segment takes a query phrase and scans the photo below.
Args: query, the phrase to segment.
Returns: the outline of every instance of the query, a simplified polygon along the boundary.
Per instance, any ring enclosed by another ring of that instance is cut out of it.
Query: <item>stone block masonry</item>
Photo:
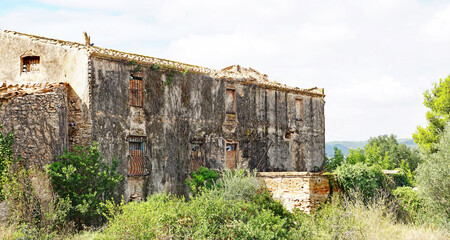
[[[261,172],[256,176],[265,183],[268,189],[276,200],[280,200],[283,205],[291,212],[295,207],[307,213],[312,213],[317,210],[320,205],[326,201],[330,193],[330,185],[328,176],[323,174],[307,172]]]
[[[16,155],[26,159],[25,164],[42,169],[47,164],[52,162],[59,156],[63,154],[65,148],[67,148],[68,130],[67,122],[68,114],[68,103],[66,87],[63,85],[52,89],[44,89],[40,92],[34,93],[30,95],[25,94],[21,96],[15,97],[3,102],[0,108],[0,124],[4,126],[2,130],[4,134],[14,129],[15,139],[15,143],[13,146],[13,151]]]
[[[24,164],[41,166],[55,160],[67,147],[70,151],[77,145],[90,145],[95,140],[106,164],[111,164],[113,159],[119,160],[118,171],[127,178],[117,189],[117,194],[123,194],[127,200],[145,199],[147,195],[164,191],[180,195],[189,195],[185,182],[190,173],[202,165],[212,169],[235,168],[255,169],[262,172],[312,171],[323,166],[325,158],[325,145],[324,90],[316,87],[306,89],[288,86],[269,80],[268,76],[253,69],[235,65],[219,70],[215,70],[183,63],[77,43],[9,31],[0,29],[0,100],[4,105],[0,112],[0,124],[5,125],[5,130],[15,129],[17,154],[24,156]],[[309,188],[313,188],[312,178],[301,177]],[[301,186],[294,179],[292,183],[287,182],[292,188]]]

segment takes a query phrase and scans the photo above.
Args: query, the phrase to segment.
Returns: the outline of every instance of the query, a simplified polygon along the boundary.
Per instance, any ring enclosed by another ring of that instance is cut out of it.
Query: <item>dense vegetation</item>
[[[433,89],[425,93],[425,105],[431,109],[427,116],[429,123],[428,128],[419,128],[414,137],[419,144],[421,152],[398,142],[394,135],[384,135],[371,138],[363,148],[351,149],[346,157],[338,148],[334,149],[334,156],[326,159],[325,170],[334,177],[333,194],[314,214],[308,215],[299,211],[290,212],[274,199],[265,187],[256,177],[256,173],[243,170],[226,170],[219,172],[202,167],[191,174],[186,183],[191,192],[190,199],[162,193],[150,196],[145,202],[117,203],[118,196],[114,196],[115,188],[122,178],[116,171],[117,164],[105,165],[95,144],[90,147],[77,147],[73,152],[67,152],[56,162],[46,167],[46,171],[28,168],[22,164],[21,159],[13,157],[12,149],[14,137],[12,132],[4,134],[0,130],[0,199],[5,199],[10,209],[9,226],[0,225],[0,239],[7,239],[448,239],[450,227],[450,127],[448,123],[450,105],[449,90],[450,77],[435,84]],[[397,170],[386,175],[384,170]]]
[[[60,160],[48,165],[46,169],[55,190],[61,198],[70,199],[70,206],[67,216],[67,221],[73,221],[80,230],[84,224],[89,226],[103,223],[102,207],[101,203],[105,203],[107,200],[111,200],[115,195],[116,186],[123,178],[117,171],[118,161],[113,160],[111,168],[102,161],[102,157],[97,148],[98,144],[94,142],[93,146],[89,147],[75,147],[74,151],[70,152],[66,151],[60,158]]]
[[[448,124],[441,136],[439,142],[436,146],[436,153],[428,154],[425,162],[421,164],[417,170],[417,183],[420,195],[423,200],[424,213],[426,214],[425,219],[429,220],[433,223],[450,229],[450,159],[450,127]]]
[[[58,233],[69,233],[75,229],[102,224],[104,219],[104,207],[109,200],[110,204],[115,202],[112,197],[116,191],[116,186],[122,178],[116,171],[117,164],[115,162],[111,168],[104,163],[95,143],[92,147],[76,147],[73,152],[66,152],[58,161],[46,166],[46,171],[25,166],[20,157],[14,158],[12,150],[14,135],[12,131],[4,135],[0,130],[0,145],[1,185],[1,198],[5,200],[8,206],[9,214],[9,221],[12,227],[18,228],[14,235],[19,239],[45,239],[58,237]]]

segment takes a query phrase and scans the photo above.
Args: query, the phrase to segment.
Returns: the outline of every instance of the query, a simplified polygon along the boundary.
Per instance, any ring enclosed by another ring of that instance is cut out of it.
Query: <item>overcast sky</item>
[[[0,28],[71,41],[84,42],[82,31],[87,31],[96,46],[168,59],[218,69],[235,64],[252,68],[269,75],[269,79],[301,88],[319,87],[325,89],[326,141],[345,140],[363,140],[383,134],[394,134],[401,138],[410,138],[417,126],[426,124],[425,117],[426,109],[423,105],[423,92],[432,87],[432,83],[450,74],[450,1],[416,0],[351,0],[309,1],[229,0],[223,1],[201,0],[145,0],[0,0]]]

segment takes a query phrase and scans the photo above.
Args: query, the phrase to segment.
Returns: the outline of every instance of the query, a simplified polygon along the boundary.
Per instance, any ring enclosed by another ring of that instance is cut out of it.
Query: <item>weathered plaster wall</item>
[[[295,207],[307,213],[313,213],[323,203],[325,203],[330,193],[330,185],[328,176],[320,174],[308,172],[259,172],[257,177],[264,182],[274,198],[280,200],[283,205],[289,210],[292,211]]]
[[[148,66],[142,66],[141,72],[143,77],[145,92],[144,108],[129,107],[130,97],[129,80],[130,75],[137,66],[126,61],[93,57],[91,62],[92,114],[92,138],[100,143],[100,149],[107,160],[114,156],[121,160],[120,168],[123,173],[127,173],[129,155],[127,137],[131,135],[143,135],[147,137],[145,154],[149,160],[148,167],[150,175],[146,184],[148,193],[164,191],[180,194],[187,194],[185,180],[191,170],[193,155],[202,165],[217,169],[226,167],[226,143],[237,143],[236,166],[246,167],[263,171],[312,171],[314,166],[322,167],[324,159],[324,139],[323,98],[296,94],[261,87],[256,84],[250,85],[241,85],[236,81],[214,78],[206,75],[189,72],[184,73],[167,70],[153,70]],[[233,89],[235,96],[234,113],[227,113],[226,89]],[[300,97],[303,102],[303,119],[296,120],[295,101]]]
[[[10,84],[14,83],[25,83],[34,82],[32,83],[47,82],[53,83],[68,82],[84,104],[88,105],[89,96],[88,79],[88,52],[74,47],[50,44],[42,39],[36,39],[26,36],[7,33],[0,31],[0,67],[0,83],[6,82]],[[39,72],[21,73],[21,58],[24,54],[28,54],[40,56]]]
[[[13,84],[48,83],[58,83],[62,82],[71,84],[69,94],[70,100],[69,104],[70,110],[69,122],[68,122],[70,134],[69,139],[69,148],[72,149],[74,145],[83,145],[90,144],[91,140],[90,135],[89,94],[90,94],[88,81],[89,71],[89,60],[87,51],[74,46],[58,44],[51,44],[46,40],[18,34],[8,33],[0,30],[0,67],[0,86],[2,83]],[[40,61],[38,66],[39,72],[29,72],[25,73],[21,71],[21,58],[24,54],[29,55],[40,56]]]
[[[5,134],[14,128],[15,140],[13,147],[14,153],[23,157],[25,164],[40,168],[56,160],[58,156],[62,155],[64,150],[68,145],[68,104],[67,89],[64,87],[53,90],[54,92],[40,93],[13,98],[8,101],[4,102],[0,108],[0,124],[4,127],[2,131]]]
[[[130,124],[128,118],[130,114],[129,97],[129,74],[128,67],[120,62],[93,59],[90,66],[91,72],[90,86],[91,88],[91,111],[92,129],[91,127],[92,140],[99,142],[99,151],[103,154],[103,158],[109,165],[115,159],[119,160],[118,170],[122,175],[127,176],[129,155],[127,137],[129,136]],[[125,181],[119,190],[120,194],[130,195],[126,187],[128,184],[126,177]]]

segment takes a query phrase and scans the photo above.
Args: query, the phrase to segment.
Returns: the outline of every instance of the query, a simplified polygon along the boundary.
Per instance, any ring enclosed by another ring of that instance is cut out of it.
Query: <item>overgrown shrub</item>
[[[280,203],[276,202],[266,192],[262,191],[262,185],[256,178],[254,173],[247,173],[242,170],[232,171],[228,170],[223,173],[220,182],[220,187],[206,189],[187,202],[182,198],[160,194],[152,196],[145,202],[139,203],[131,203],[122,207],[122,213],[112,219],[101,237],[103,239],[122,239],[132,237],[138,239],[267,239],[286,239],[291,225],[290,213],[283,209]]]
[[[413,190],[411,187],[407,186],[403,187],[400,187],[396,188],[393,192],[393,194],[398,201],[402,210],[406,211],[408,215],[408,221],[413,222],[416,220],[417,216],[422,210],[422,202],[418,195],[418,192]]]
[[[417,174],[417,182],[421,198],[423,198],[425,210],[426,218],[430,222],[450,229],[450,148],[450,125],[445,126],[445,132],[440,136],[440,140],[436,147],[437,153],[429,154],[425,157],[425,161],[418,167]]]
[[[1,130],[2,130],[2,126],[0,123],[0,181],[3,181],[3,175],[6,174],[8,166],[12,164],[13,160],[13,157],[12,146],[14,142],[14,136],[13,131],[8,132],[5,136]],[[4,183],[0,182],[0,201],[4,200],[4,195],[2,191]]]
[[[6,200],[11,224],[18,225],[18,231],[24,230],[33,232],[34,237],[48,234],[56,231],[60,231],[63,224],[64,218],[68,211],[70,204],[68,200],[59,198],[57,194],[53,191],[48,175],[43,171],[36,169],[28,169],[24,167],[20,159],[14,159],[12,155],[12,145],[14,141],[14,135],[11,131],[5,138],[0,132],[0,146],[2,167],[1,178],[1,184],[2,197]]]
[[[377,195],[377,194],[388,190],[388,183],[386,177],[382,171],[381,167],[379,165],[375,165],[369,166],[364,163],[359,162],[355,164],[344,164],[338,167],[334,173],[337,181],[339,185],[349,197],[349,193],[355,191],[361,193],[363,201],[368,201]]]
[[[74,221],[77,227],[80,228],[84,225],[97,225],[104,221],[101,204],[113,198],[115,194],[116,187],[123,178],[117,171],[118,162],[114,160],[112,166],[109,166],[102,161],[102,157],[97,148],[98,144],[94,142],[93,146],[89,147],[76,146],[72,152],[66,151],[60,158],[60,160],[46,166],[47,171],[51,178],[52,183],[56,191],[62,198],[70,200],[72,206],[67,216],[67,220]]]
[[[400,168],[396,168],[398,169],[394,169],[399,171],[398,173],[394,173],[390,176],[394,182],[396,188],[397,187],[412,186],[412,184],[410,178],[409,178],[407,173],[404,169]]]
[[[35,229],[40,232],[50,232],[57,229],[63,225],[66,216],[70,207],[70,200],[60,198],[53,191],[50,181],[46,173],[35,169],[26,169],[17,165],[12,165],[8,170],[10,171],[4,182],[4,187],[3,191],[8,204],[11,219],[11,223],[24,225],[31,229]]]
[[[186,179],[186,183],[190,190],[190,191],[194,197],[195,196],[202,191],[206,189],[210,189],[215,185],[217,180],[219,177],[219,175],[217,171],[211,170],[203,166],[200,167],[200,168],[190,174],[190,178]]]
[[[220,194],[226,199],[232,200],[236,199],[249,200],[249,198],[257,194],[259,190],[264,186],[256,177],[257,172],[247,172],[243,169],[239,169],[235,170],[225,169],[222,173],[222,177],[219,181],[220,187],[216,190],[220,191]]]

